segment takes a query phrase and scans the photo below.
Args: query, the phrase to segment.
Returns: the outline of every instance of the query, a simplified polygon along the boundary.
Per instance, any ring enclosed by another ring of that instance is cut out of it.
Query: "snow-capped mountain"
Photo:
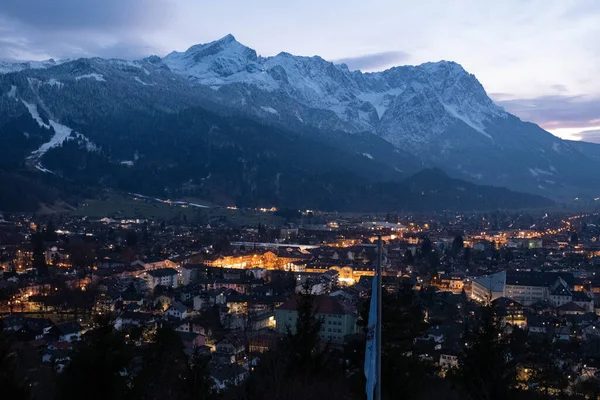
[[[50,60],[38,61],[12,62],[8,62],[0,61],[0,74],[4,74],[8,73],[17,72],[24,70],[31,69],[43,69],[52,67],[71,60],[66,59],[57,61],[53,59],[48,59]]]
[[[451,62],[428,63],[418,66],[397,67],[380,73],[364,73],[349,70],[345,64],[336,65],[319,57],[302,57],[284,53],[271,57],[258,57],[255,51],[237,42],[231,34],[221,39],[207,44],[193,46],[184,53],[173,52],[162,59],[170,69],[196,83],[216,89],[236,83],[246,84],[271,93],[281,91],[309,108],[332,110],[342,121],[347,122],[347,129],[355,131],[367,130],[378,131],[392,143],[402,145],[413,142],[417,145],[430,140],[429,135],[439,134],[455,121],[461,121],[490,139],[485,130],[485,123],[496,117],[504,117],[508,114],[488,98],[482,86],[458,64]],[[395,115],[402,112],[406,118],[414,114],[430,113],[433,117],[431,122],[424,124],[419,121],[408,121],[402,132],[398,132]]]
[[[569,176],[596,168],[595,162],[581,156],[581,152],[570,145],[533,124],[527,123],[508,113],[492,101],[474,75],[468,73],[457,63],[444,61],[427,63],[416,66],[402,66],[375,73],[351,72],[345,64],[336,65],[317,56],[305,57],[283,53],[270,57],[261,57],[253,50],[237,42],[231,34],[221,39],[207,44],[193,46],[185,52],[173,52],[162,60],[174,72],[199,85],[207,86],[218,92],[224,92],[232,103],[241,108],[254,108],[253,112],[266,118],[279,119],[289,124],[297,121],[323,129],[336,129],[352,133],[364,131],[376,133],[396,147],[416,155],[427,163],[440,166],[458,176],[481,182],[551,195],[561,192],[576,192],[583,182],[573,183]]]
[[[59,62],[0,64],[0,108],[0,141],[12,143],[15,162],[25,160],[42,171],[66,172],[58,154],[70,147],[69,161],[78,162],[68,174],[81,170],[92,163],[109,163],[114,173],[137,171],[138,164],[151,171],[156,165],[144,165],[144,159],[166,164],[160,168],[176,168],[181,159],[174,154],[165,158],[165,136],[187,157],[196,157],[191,140],[207,140],[184,125],[179,126],[177,116],[185,114],[188,122],[189,110],[199,107],[235,118],[242,116],[321,142],[358,157],[364,170],[383,171],[381,179],[400,179],[426,166],[437,166],[458,178],[555,197],[591,194],[600,184],[600,178],[594,173],[600,166],[600,161],[533,124],[522,121],[494,104],[476,78],[454,62],[442,61],[413,66],[401,66],[375,73],[351,72],[345,64],[335,64],[317,56],[305,57],[283,53],[265,58],[228,35],[218,41],[193,46],[184,52],[173,52],[163,58],[153,56],[137,61],[111,60],[96,58]],[[212,127],[205,124],[200,130],[222,146],[237,146],[237,141],[228,142],[216,125]],[[209,179],[198,183],[191,176],[185,187],[207,186]],[[214,162],[212,151],[206,156],[209,164]],[[206,168],[206,176],[215,171]],[[164,127],[165,121],[174,126]]]

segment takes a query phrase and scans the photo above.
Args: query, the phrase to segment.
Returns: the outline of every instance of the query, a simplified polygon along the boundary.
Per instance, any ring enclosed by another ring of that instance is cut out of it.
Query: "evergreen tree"
[[[138,237],[137,232],[133,230],[129,230],[126,234],[126,242],[128,247],[133,247],[137,245],[138,243]]]
[[[464,245],[464,241],[462,236],[456,236],[453,241],[451,249],[453,254],[456,255],[463,249]]]
[[[176,331],[166,327],[162,327],[157,330],[153,340],[145,350],[142,356],[143,364],[142,369],[133,381],[133,391],[129,399],[142,400],[157,400],[168,399],[172,400],[187,399],[189,395],[186,379],[189,373],[188,359],[183,350],[183,345]]]
[[[58,236],[56,232],[56,229],[51,219],[47,224],[45,229],[44,232],[44,240],[46,241],[53,242],[58,240]]]
[[[507,338],[504,334],[498,318],[494,314],[492,308],[489,304],[481,309],[481,313],[468,330],[465,339],[466,345],[459,361],[459,368],[452,376],[463,390],[466,397],[475,400],[505,400],[513,397],[515,392],[516,376],[516,367],[510,355]]]
[[[408,265],[412,265],[414,263],[414,259],[412,251],[409,249],[407,249],[405,253],[404,258],[405,261]]]
[[[427,255],[433,250],[431,240],[427,237],[425,237],[421,242],[421,252],[423,256],[423,257],[427,257]]]
[[[33,267],[36,269],[39,276],[48,276],[48,267],[46,263],[45,251],[44,238],[44,234],[41,232],[36,232],[32,234],[31,239],[33,250]]]
[[[187,389],[189,398],[195,400],[206,400],[215,397],[214,387],[214,383],[210,375],[209,358],[210,357],[200,354],[198,350],[195,350],[190,360],[186,382]]]
[[[63,373],[59,375],[56,399],[64,400],[85,398],[90,400],[127,399],[127,376],[123,373],[130,363],[131,359],[131,353],[122,335],[114,330],[112,319],[108,316],[96,316],[95,328],[85,335],[81,343],[75,348],[70,361]]]
[[[319,333],[323,322],[316,315],[315,297],[305,288],[297,297],[296,305],[298,314],[295,332],[288,332],[286,337],[275,350],[262,355],[259,363],[245,386],[243,395],[236,397],[250,400],[303,399],[349,399],[351,395],[350,388],[347,382],[341,355],[319,340]]]
[[[0,318],[0,392],[2,393],[2,397],[7,399],[24,400],[28,398],[27,392],[21,383],[23,379],[17,379],[16,370],[17,360],[17,356],[12,342],[9,338],[3,327],[3,322]]]
[[[578,234],[575,232],[573,232],[570,237],[570,240],[571,244],[575,246],[578,245],[579,239]]]

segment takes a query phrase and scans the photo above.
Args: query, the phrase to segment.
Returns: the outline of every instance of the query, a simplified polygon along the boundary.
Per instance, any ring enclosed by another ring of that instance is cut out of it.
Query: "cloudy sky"
[[[284,51],[300,55],[319,55],[326,59],[346,62],[351,68],[369,71],[381,70],[394,65],[413,64],[444,59],[456,61],[478,77],[494,101],[524,119],[536,122],[559,136],[600,142],[600,2],[596,0],[505,0],[501,1],[465,0],[446,2],[435,0],[406,1],[360,0],[305,0],[296,2],[275,0],[0,0],[0,60],[19,59],[23,60],[91,56],[134,58],[153,54],[164,55],[173,50],[184,50],[193,44],[209,42],[231,33],[240,41],[265,56]]]

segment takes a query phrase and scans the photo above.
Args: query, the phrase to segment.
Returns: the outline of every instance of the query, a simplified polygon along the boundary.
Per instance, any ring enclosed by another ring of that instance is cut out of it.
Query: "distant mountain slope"
[[[566,141],[574,148],[579,151],[587,158],[600,162],[600,144],[581,141]]]
[[[157,113],[153,116],[130,114],[124,119],[107,119],[83,130],[90,142],[103,144],[91,150],[86,141],[75,138],[48,149],[36,163],[48,172],[39,174],[39,187],[58,180],[66,182],[62,195],[72,195],[72,188],[111,188],[170,198],[193,197],[204,198],[223,205],[288,207],[346,211],[426,210],[443,209],[483,209],[503,207],[517,208],[548,205],[547,199],[527,195],[520,197],[495,188],[484,196],[449,190],[443,193],[416,193],[401,182],[406,173],[376,161],[370,153],[358,153],[314,138],[309,134],[298,134],[239,117],[222,116],[197,108],[171,113]],[[39,127],[33,119],[23,118],[22,129],[38,128],[40,137],[45,130],[52,135],[53,125]],[[15,209],[20,205],[17,198],[0,196],[0,208]],[[60,193],[46,199],[40,192],[39,201],[56,201]],[[453,181],[460,187],[478,188],[466,182]],[[16,163],[14,175],[27,165]],[[381,157],[386,156],[373,147],[368,150]],[[22,128],[14,123],[9,131]],[[123,159],[122,154],[134,155],[127,160]],[[103,145],[109,136],[110,146]],[[7,132],[0,127],[0,136]],[[6,164],[5,169],[10,170],[11,164]],[[438,180],[450,179],[438,176]]]
[[[333,209],[365,209],[380,201],[383,208],[406,207],[398,198],[406,195],[384,185],[399,182],[426,167],[440,167],[452,177],[556,197],[585,193],[598,186],[598,160],[536,126],[508,114],[489,99],[479,82],[456,63],[443,62],[393,68],[379,73],[363,73],[313,57],[298,57],[283,52],[273,57],[261,57],[229,35],[219,41],[191,47],[188,51],[134,61],[94,58],[60,62],[3,64],[0,69],[0,142],[9,152],[0,162],[1,172],[27,171],[88,187],[112,187],[169,197],[194,194],[226,204],[270,204]],[[365,188],[385,186],[386,190],[375,200]],[[449,202],[445,199],[437,204],[442,208]]]
[[[172,71],[199,85],[205,85],[224,95],[237,107],[291,125],[299,122],[321,128],[352,132],[367,131],[376,133],[396,147],[417,156],[425,163],[442,167],[454,175],[474,181],[554,196],[588,193],[590,185],[600,184],[600,177],[592,171],[600,166],[597,160],[584,157],[569,144],[533,124],[524,122],[495,105],[476,78],[456,63],[445,61],[414,66],[395,67],[382,72],[370,73],[351,71],[344,65],[335,65],[318,57],[303,57],[282,53],[272,57],[261,57],[253,50],[237,42],[233,36],[229,35],[219,40],[206,44],[193,46],[185,52],[173,52],[162,60]]]

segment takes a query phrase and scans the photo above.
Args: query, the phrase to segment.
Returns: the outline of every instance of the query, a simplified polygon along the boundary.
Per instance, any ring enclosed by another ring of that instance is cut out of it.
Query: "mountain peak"
[[[217,41],[217,42],[221,42],[230,43],[236,41],[237,43],[237,41],[234,36],[230,33],[229,33],[222,38],[218,40]]]
[[[207,57],[221,55],[229,57],[234,56],[241,56],[253,61],[257,58],[256,52],[248,47],[238,42],[232,34],[228,34],[222,38],[205,44],[199,44],[192,46],[187,50],[183,54],[193,58],[196,63]],[[175,54],[182,54],[177,52],[173,52],[166,57],[169,57]]]

